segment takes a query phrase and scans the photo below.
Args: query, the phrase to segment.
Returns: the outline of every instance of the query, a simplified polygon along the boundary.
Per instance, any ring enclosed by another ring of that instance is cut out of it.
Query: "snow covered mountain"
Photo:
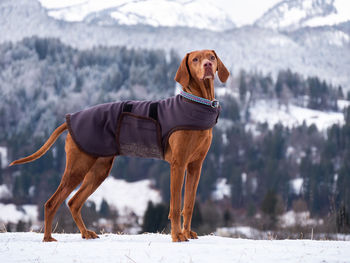
[[[348,21],[350,20],[350,2],[346,0],[287,0],[279,3],[272,8],[254,23],[261,27],[283,30],[294,30],[300,28],[309,26],[310,27],[333,25]]]
[[[215,49],[225,63],[234,74],[241,69],[271,73],[274,77],[280,69],[290,68],[307,76],[319,76],[335,85],[342,85],[345,90],[350,90],[350,77],[348,73],[350,66],[350,21],[336,26],[302,28],[292,31],[279,31],[274,29],[255,26],[238,27],[224,31],[216,31],[187,27],[164,26],[154,27],[149,25],[125,25],[109,23],[114,26],[101,26],[103,16],[98,12],[116,12],[115,3],[118,3],[125,8],[138,4],[150,5],[149,10],[153,12],[158,9],[152,9],[151,3],[155,4],[157,0],[132,2],[127,0],[123,2],[113,2],[114,6],[108,1],[88,1],[76,0],[72,1],[40,0],[41,4],[36,0],[2,0],[0,4],[0,43],[8,41],[15,42],[34,35],[41,37],[50,37],[57,38],[68,45],[81,49],[91,48],[95,46],[126,46],[130,48],[162,49],[168,52],[173,50],[180,56],[191,50],[202,49]],[[221,16],[228,18],[221,24],[230,25],[246,25],[253,24],[269,8],[280,1],[275,0],[263,1],[247,0],[240,10],[240,2],[219,0],[209,10],[223,10],[231,15],[232,19],[227,16]],[[69,22],[52,18],[52,12],[58,12],[78,22]],[[203,18],[208,28],[217,24],[213,14],[211,23],[207,17]],[[212,0],[197,0],[191,2],[193,6],[203,1],[207,3]],[[180,1],[169,1],[170,4],[179,5]],[[253,2],[258,8],[251,8]],[[106,15],[103,21],[111,16]],[[190,2],[183,2],[185,6]],[[139,10],[136,5],[134,11]],[[163,10],[163,14],[170,12]],[[182,20],[178,18],[176,22]]]
[[[131,0],[111,1],[85,0],[62,1],[56,0],[39,0],[43,7],[47,9],[48,15],[56,19],[71,22],[83,22],[91,24],[104,25],[139,25],[137,24],[156,26],[168,26],[172,27],[177,26],[188,27],[218,31],[222,31],[242,26],[254,24],[263,27],[275,29],[294,29],[307,26],[315,26],[332,25],[350,20],[349,1],[345,0],[273,0],[263,1],[249,0],[245,1],[209,0],[146,0],[135,1]]]
[[[251,24],[273,5],[281,0],[256,1],[252,0],[245,1],[205,0],[146,0],[137,1],[129,0],[116,1],[80,0],[67,1],[51,0],[39,0],[43,7],[47,8],[49,16],[58,19],[71,22],[84,22],[101,25],[112,25],[116,24],[125,25],[135,25],[139,24],[155,26],[178,26],[189,27],[219,31],[230,29],[236,26]],[[258,5],[252,10],[251,6],[253,2]]]

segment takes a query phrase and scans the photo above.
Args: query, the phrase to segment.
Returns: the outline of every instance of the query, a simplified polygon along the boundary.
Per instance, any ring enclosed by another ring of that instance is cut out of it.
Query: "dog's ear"
[[[183,59],[178,69],[175,77],[175,81],[182,85],[183,88],[187,88],[189,84],[190,78],[190,74],[188,65],[188,61],[189,53],[187,53],[185,57]]]
[[[221,82],[225,83],[227,80],[230,74],[226,67],[225,66],[217,55],[215,51],[213,50],[212,50],[216,57],[217,61],[217,66],[218,76]]]

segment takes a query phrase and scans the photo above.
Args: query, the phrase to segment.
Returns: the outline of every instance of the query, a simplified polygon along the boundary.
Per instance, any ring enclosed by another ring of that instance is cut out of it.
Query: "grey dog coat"
[[[151,158],[163,159],[166,149],[169,137],[175,130],[204,130],[212,128],[216,124],[220,111],[220,107],[216,108],[188,100],[178,95],[170,98],[156,101],[131,101],[115,102],[98,105],[75,113],[66,115],[66,120],[70,134],[75,142],[81,150],[96,157],[121,155]]]

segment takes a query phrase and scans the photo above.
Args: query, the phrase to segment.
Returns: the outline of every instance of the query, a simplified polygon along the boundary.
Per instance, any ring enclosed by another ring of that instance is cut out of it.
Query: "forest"
[[[202,170],[193,220],[194,228],[201,233],[211,233],[218,227],[245,224],[261,230],[282,230],[278,217],[288,211],[302,212],[309,211],[311,218],[323,219],[323,224],[316,226],[315,231],[326,233],[350,233],[350,108],[344,108],[344,125],[334,124],[326,130],[320,130],[314,125],[303,124],[295,127],[287,127],[277,124],[272,128],[266,123],[256,123],[254,132],[246,128],[250,121],[250,105],[255,101],[266,99],[275,100],[281,105],[293,105],[325,112],[340,111],[338,100],[348,100],[350,96],[344,92],[341,86],[334,86],[314,76],[302,76],[291,69],[281,70],[276,77],[258,72],[247,72],[242,70],[232,76],[225,88],[235,91],[235,95],[219,96],[222,109],[218,126],[213,131],[213,141]],[[43,144],[54,129],[63,122],[66,113],[73,112],[95,104],[118,100],[133,99],[141,100],[165,98],[174,94],[175,85],[174,76],[181,60],[174,52],[140,50],[123,47],[98,47],[88,50],[80,51],[63,44],[57,39],[31,37],[17,43],[0,44],[0,146],[7,147],[10,160],[31,154]],[[64,140],[63,135],[45,156],[30,164],[8,168],[0,165],[0,184],[7,184],[12,192],[12,199],[1,199],[1,203],[28,204],[38,204],[39,216],[43,220],[43,205],[57,188],[65,165]],[[142,224],[142,232],[166,231],[168,224],[167,218],[170,186],[169,165],[163,161],[122,157],[118,157],[111,172],[111,176],[131,182],[147,178],[154,179],[156,189],[160,190],[163,202],[159,204],[149,203]],[[113,210],[105,200],[98,211],[93,204],[86,205],[82,211],[87,215],[87,225],[98,228],[94,223],[101,217],[110,219],[115,222],[114,231],[126,231],[117,224],[118,211]],[[62,206],[57,216],[58,228],[66,231],[75,231],[67,208]],[[218,180],[226,179],[231,194],[217,201],[213,196]],[[30,222],[20,222],[16,225],[7,225],[7,231],[30,230]],[[291,183],[296,179],[303,179],[300,193],[294,190]],[[288,230],[299,234],[302,228],[295,228]]]

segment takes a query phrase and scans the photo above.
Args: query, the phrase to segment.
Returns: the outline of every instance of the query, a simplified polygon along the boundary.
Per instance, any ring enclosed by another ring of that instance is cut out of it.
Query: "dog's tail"
[[[67,129],[67,125],[68,124],[64,123],[58,127],[51,135],[47,141],[45,143],[40,149],[31,155],[17,160],[13,161],[9,166],[26,163],[29,162],[33,161],[39,158],[47,152],[61,134],[63,132]]]

